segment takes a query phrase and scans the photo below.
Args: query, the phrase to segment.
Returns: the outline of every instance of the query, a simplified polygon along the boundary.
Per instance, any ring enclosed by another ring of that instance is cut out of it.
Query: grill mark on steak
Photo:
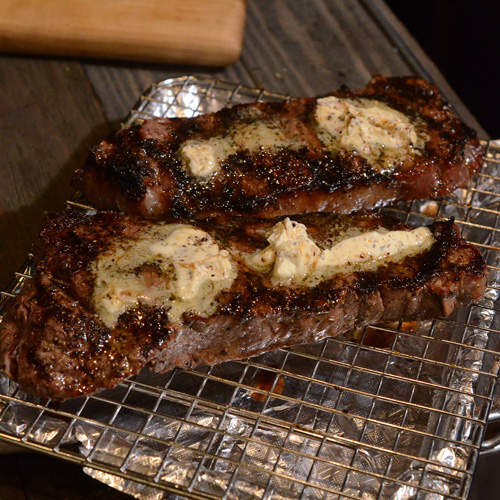
[[[60,400],[90,394],[116,385],[148,364],[158,371],[245,358],[280,347],[312,342],[367,324],[404,320],[420,320],[451,313],[455,308],[481,298],[487,281],[485,263],[478,249],[463,240],[452,221],[434,223],[430,227],[436,241],[430,250],[397,263],[390,263],[379,267],[376,272],[353,272],[336,275],[312,288],[297,286],[270,286],[269,279],[240,263],[237,276],[230,289],[219,294],[217,311],[209,317],[202,317],[192,312],[184,314],[180,322],[170,322],[166,308],[138,306],[121,315],[115,327],[108,329],[92,309],[91,298],[94,277],[90,271],[92,261],[118,236],[132,237],[155,222],[137,217],[108,213],[89,215],[71,209],[49,218],[35,247],[36,273],[21,295],[11,301],[0,328],[0,367],[26,391]],[[254,251],[267,245],[263,230],[272,227],[278,220],[222,216],[217,218],[190,221],[193,225],[211,234],[222,248],[236,248]],[[392,230],[408,227],[383,215],[342,216],[330,214],[310,214],[293,218],[308,227],[308,233],[321,245],[350,226],[372,229],[382,226]]]
[[[116,132],[92,149],[85,165],[75,173],[73,183],[95,207],[152,217],[178,216],[183,217],[216,215],[221,213],[244,214],[264,217],[322,211],[333,211],[344,213],[381,206],[395,201],[439,197],[465,186],[480,167],[482,151],[476,132],[459,120],[441,96],[436,86],[424,80],[412,77],[390,77],[375,76],[364,89],[352,91],[345,87],[330,95],[348,98],[364,98],[380,101],[401,112],[413,122],[418,122],[428,136],[423,153],[403,160],[392,173],[377,173],[362,156],[347,151],[336,154],[328,152],[319,140],[313,123],[316,98],[302,98],[289,101],[245,104],[222,110],[216,113],[189,118],[155,119]],[[279,126],[288,138],[299,138],[305,146],[276,150],[238,151],[223,161],[221,171],[206,182],[200,182],[186,170],[179,157],[179,149],[186,140],[208,138],[225,134],[239,123],[250,123],[261,120]]]

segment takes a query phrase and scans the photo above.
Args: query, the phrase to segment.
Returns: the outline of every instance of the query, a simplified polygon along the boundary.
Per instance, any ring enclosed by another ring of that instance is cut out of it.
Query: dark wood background
[[[131,62],[95,61],[0,54],[0,286],[5,287],[23,261],[46,213],[61,209],[73,192],[70,183],[73,172],[86,158],[88,146],[96,143],[119,124],[144,90],[152,83],[169,77],[189,74],[210,76],[223,80],[292,95],[320,95],[346,84],[354,88],[365,85],[373,73],[392,75],[418,74],[434,80],[459,114],[486,138],[486,134],[433,64],[381,0],[334,0],[284,1],[253,0],[248,3],[247,20],[241,58],[236,64],[226,68],[189,67]],[[116,499],[128,497],[106,487],[84,475],[78,467],[36,454],[17,453],[0,456],[0,499]]]

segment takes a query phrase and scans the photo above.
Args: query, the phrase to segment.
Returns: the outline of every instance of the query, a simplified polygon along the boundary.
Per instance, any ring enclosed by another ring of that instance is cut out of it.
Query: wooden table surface
[[[416,74],[434,80],[461,117],[477,129],[483,138],[488,137],[433,64],[381,0],[334,0],[284,1],[254,0],[248,3],[247,18],[242,54],[238,62],[227,68],[208,68],[202,67],[22,56],[5,54],[0,56],[0,286],[5,286],[23,261],[46,213],[59,210],[73,193],[70,182],[73,172],[86,158],[88,145],[93,145],[119,124],[144,90],[152,83],[172,76],[203,75],[292,95],[318,95],[337,89],[342,83],[355,88],[365,85],[372,74],[399,75]],[[78,467],[52,458],[26,452],[0,456],[0,499],[116,499],[129,497],[104,486],[85,475]]]

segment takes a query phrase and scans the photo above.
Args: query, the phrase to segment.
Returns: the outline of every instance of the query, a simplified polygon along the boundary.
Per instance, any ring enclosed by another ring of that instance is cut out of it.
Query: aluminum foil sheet
[[[114,389],[61,404],[23,394],[5,377],[0,378],[0,439],[81,464],[89,475],[139,499],[193,498],[200,499],[438,499],[466,497],[483,436],[498,369],[499,354],[500,226],[500,143],[490,141],[481,175],[470,189],[458,191],[444,200],[413,202],[387,210],[409,224],[426,224],[437,218],[454,217],[464,236],[481,248],[490,267],[487,293],[480,303],[463,309],[444,319],[377,326],[311,345],[274,351],[246,361],[158,374],[146,370]],[[153,116],[190,116],[240,102],[283,97],[265,92],[206,79],[186,77],[155,84],[140,100],[125,125]],[[0,312],[32,272],[29,261],[3,296]]]

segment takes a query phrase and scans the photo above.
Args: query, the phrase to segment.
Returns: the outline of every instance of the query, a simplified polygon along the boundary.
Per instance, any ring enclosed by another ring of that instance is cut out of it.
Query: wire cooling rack
[[[216,366],[154,374],[146,370],[112,390],[60,404],[21,393],[5,376],[0,382],[0,439],[85,466],[90,475],[141,498],[187,497],[197,499],[338,499],[466,498],[488,417],[499,361],[499,317],[497,313],[500,276],[499,228],[500,178],[500,143],[488,142],[482,171],[471,186],[442,200],[411,202],[387,210],[410,224],[429,223],[436,219],[454,217],[464,236],[482,250],[490,269],[487,292],[482,302],[460,310],[446,319],[417,323],[404,323],[373,327],[311,345],[271,352],[244,362],[231,362]],[[285,96],[203,78],[183,77],[154,84],[141,98],[124,125],[155,116],[191,116],[240,102],[281,99]],[[33,272],[30,258],[1,296],[0,314]]]

